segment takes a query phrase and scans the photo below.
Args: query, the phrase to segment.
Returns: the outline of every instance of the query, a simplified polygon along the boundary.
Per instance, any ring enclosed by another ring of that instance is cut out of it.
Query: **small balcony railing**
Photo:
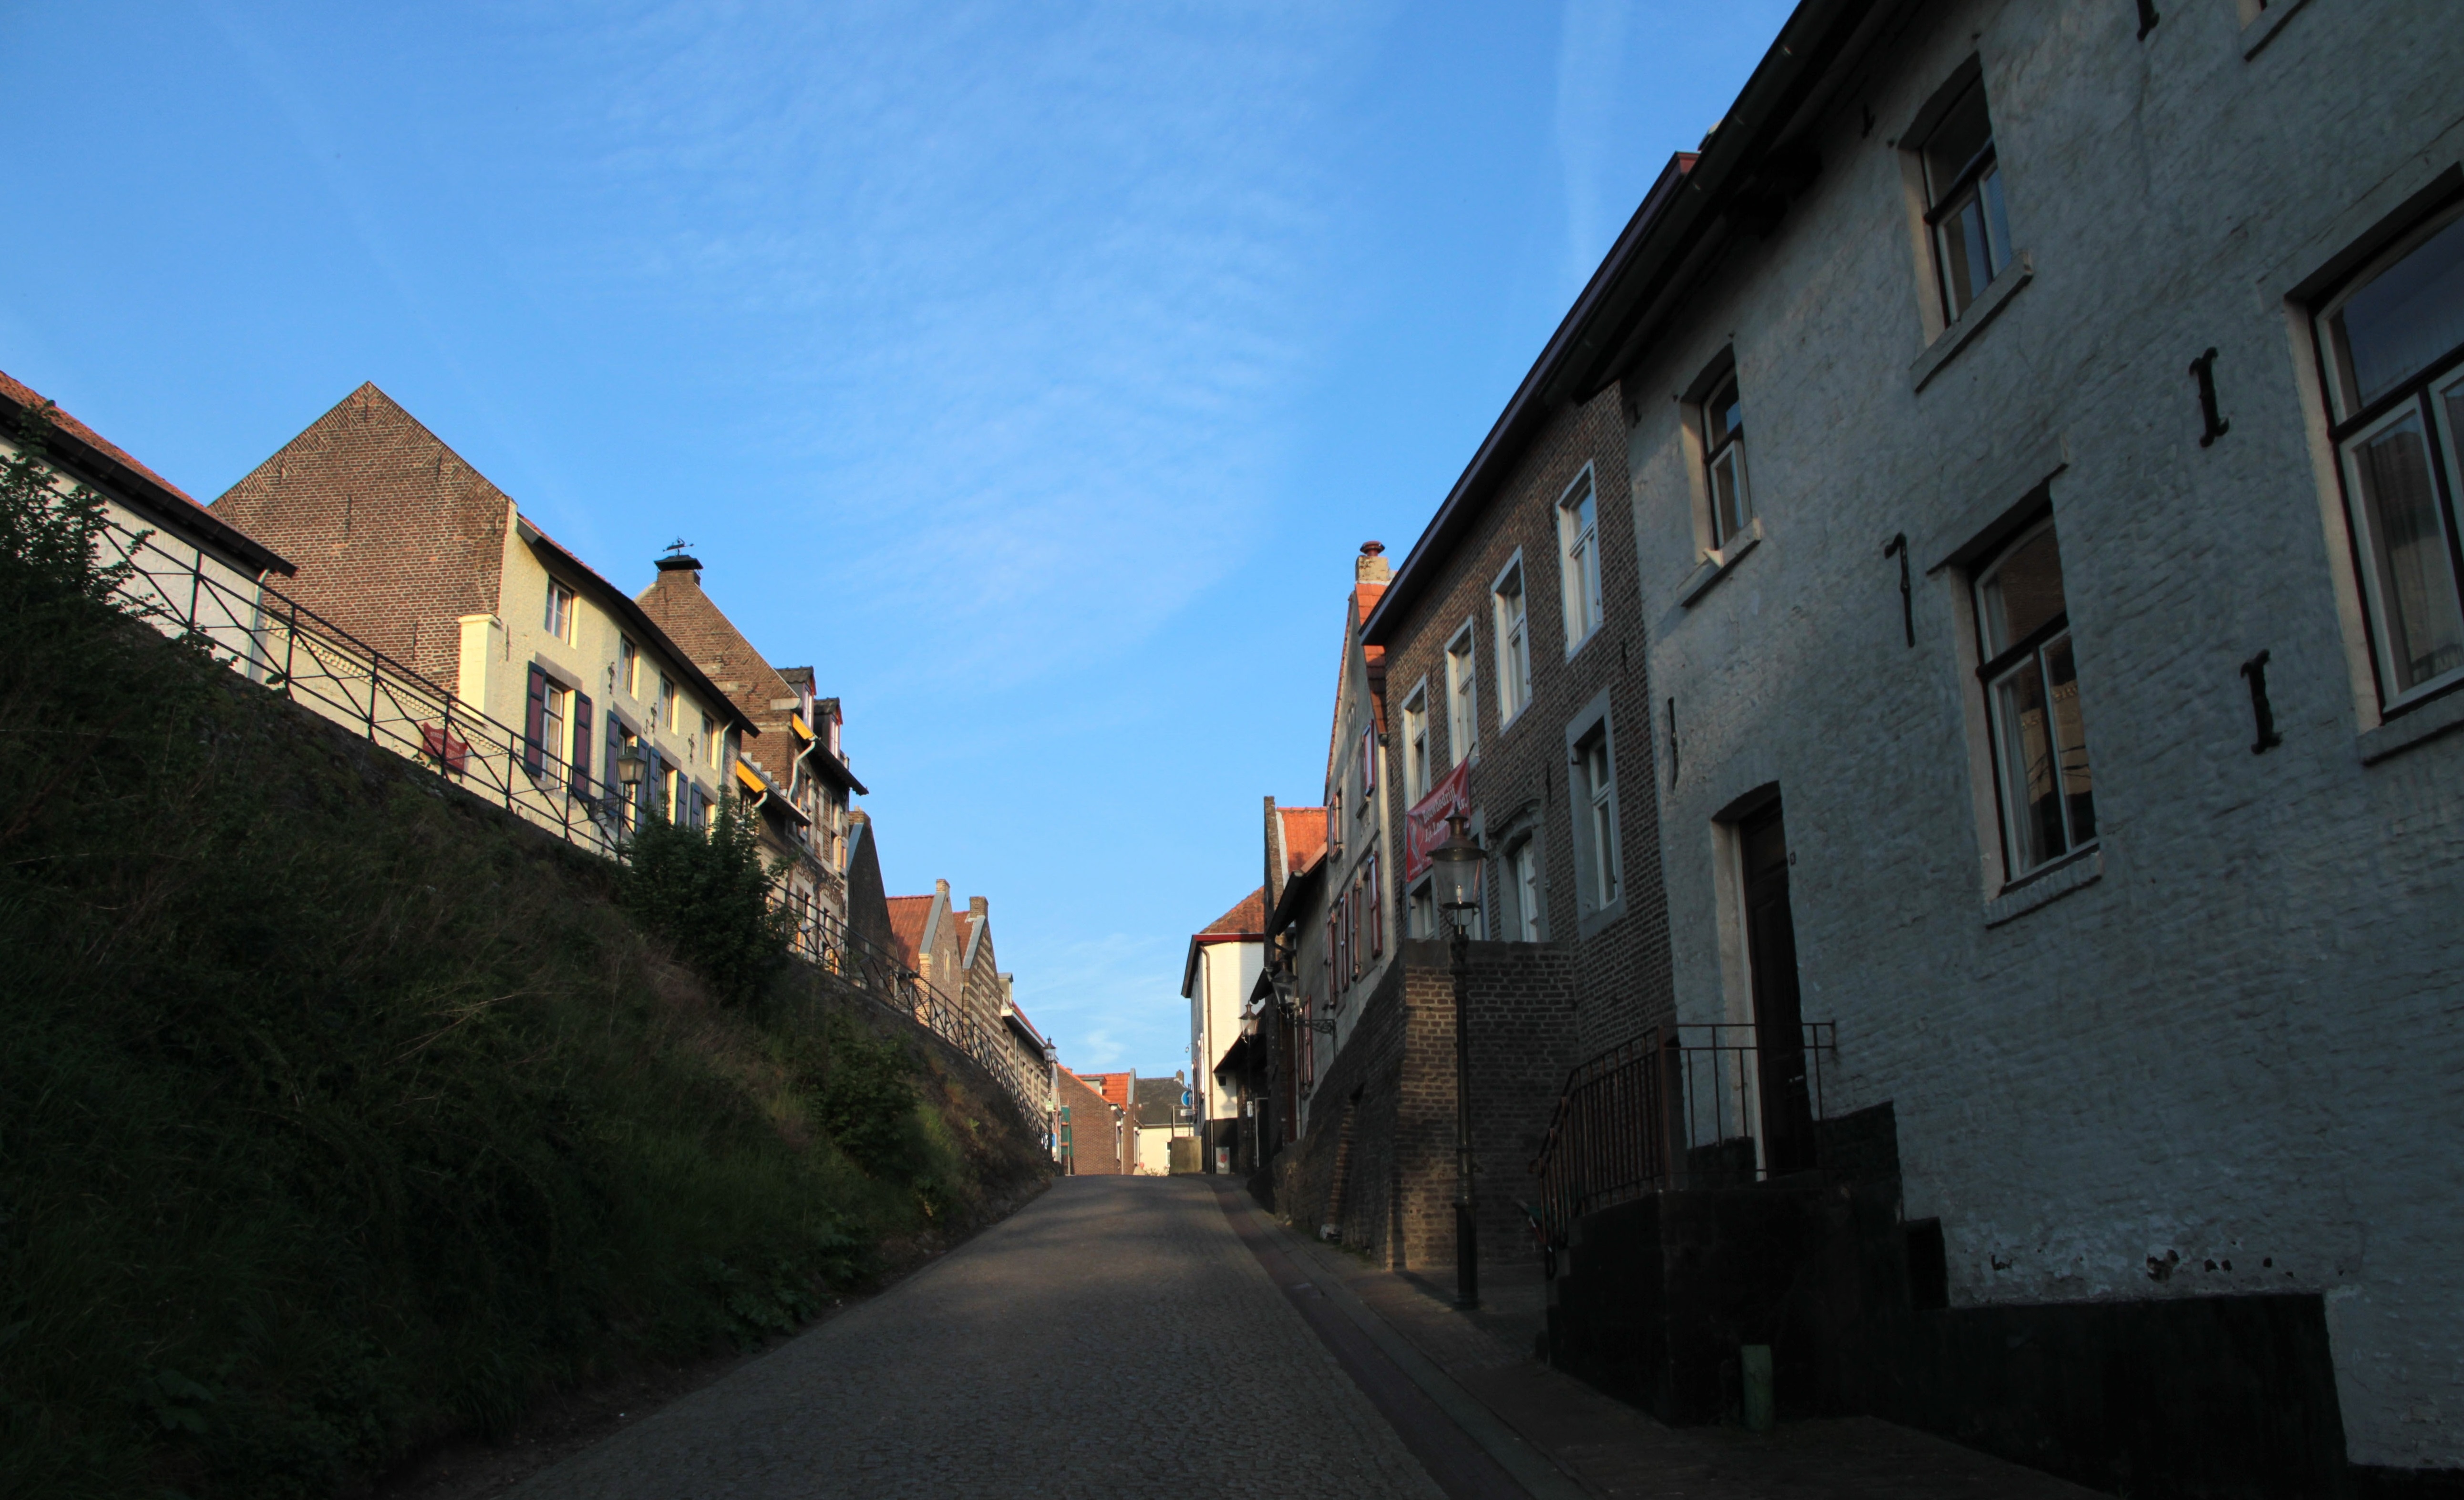
[[[1648,1032],[1571,1069],[1531,1172],[1538,1180],[1537,1202],[1526,1207],[1546,1251],[1561,1248],[1574,1221],[1588,1213],[1674,1188],[1733,1185],[1813,1166],[1813,1122],[1823,1117],[1825,1073],[1837,1071],[1837,1023],[1805,1022],[1795,1052],[1766,1054],[1753,1026],[1739,1024],[1691,1025]]]

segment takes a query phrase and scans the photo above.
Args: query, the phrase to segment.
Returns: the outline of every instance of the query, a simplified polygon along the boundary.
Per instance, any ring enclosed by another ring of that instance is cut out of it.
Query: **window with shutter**
[[[577,692],[573,695],[573,716],[571,779],[572,788],[577,795],[587,797],[591,794],[593,737],[593,704],[587,695]]]
[[[1377,859],[1373,855],[1365,864],[1364,885],[1370,954],[1373,958],[1382,954],[1382,901],[1379,886]]]
[[[526,720],[524,746],[524,767],[535,777],[542,771],[542,735],[545,711],[546,676],[539,667],[532,665],[528,672]]]

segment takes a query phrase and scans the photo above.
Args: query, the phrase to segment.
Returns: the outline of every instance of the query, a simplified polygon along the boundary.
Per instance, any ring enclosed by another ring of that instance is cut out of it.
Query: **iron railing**
[[[121,570],[117,603],[169,636],[189,638],[237,673],[467,791],[591,853],[622,862],[625,837],[640,814],[616,789],[579,775],[549,754],[533,762],[525,735],[459,700],[454,693],[273,587],[188,548],[174,550],[151,531],[128,529],[114,520],[104,534],[99,562]],[[998,1020],[987,1021],[825,911],[801,914],[793,938],[794,953],[886,1007],[936,1033],[985,1068],[1034,1121],[1047,1115],[1051,1083],[1039,1056],[1030,1064],[1003,1036]]]
[[[1807,1129],[1824,1115],[1823,1086],[1826,1065],[1836,1071],[1837,1023],[1814,1022],[1802,1026],[1801,1070],[1793,1057],[1764,1060],[1751,1025],[1689,1025],[1647,1032],[1571,1069],[1531,1172],[1539,1179],[1538,1202],[1526,1208],[1546,1252],[1561,1248],[1574,1221],[1582,1215],[1701,1180],[1722,1181],[1766,1178],[1775,1170],[1771,1135]],[[1767,1096],[1778,1104],[1779,1115],[1765,1126]],[[1728,1147],[1705,1158],[1700,1147]]]

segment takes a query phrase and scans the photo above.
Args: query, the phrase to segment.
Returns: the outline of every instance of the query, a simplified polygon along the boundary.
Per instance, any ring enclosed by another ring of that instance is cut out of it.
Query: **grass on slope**
[[[1040,1170],[1014,1113],[883,1019],[828,998],[809,973],[779,981],[763,1026],[725,1004],[625,918],[608,870],[484,810],[99,604],[78,545],[59,541],[16,471],[0,477],[0,755],[16,791],[0,817],[0,1493],[26,1496],[319,1496],[446,1434],[503,1429],[541,1392],[641,1357],[681,1357],[794,1326],[831,1287],[860,1280],[881,1240],[928,1233]]]

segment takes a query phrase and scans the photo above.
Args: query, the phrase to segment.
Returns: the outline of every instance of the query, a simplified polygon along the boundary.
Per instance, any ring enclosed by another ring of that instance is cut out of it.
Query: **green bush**
[[[816,1118],[843,1152],[874,1177],[885,1177],[910,1167],[918,1154],[915,1116],[918,1098],[913,1080],[915,1069],[905,1049],[890,1039],[873,1034],[842,1015],[827,1020],[824,1033],[826,1062],[813,1092]]]
[[[739,815],[735,798],[722,798],[716,817],[706,829],[687,828],[653,811],[629,839],[621,888],[624,906],[646,930],[660,938],[729,1004],[745,1004],[758,998],[788,963],[795,918],[783,908],[774,909],[769,898],[778,872],[764,862],[755,821]]]
[[[715,992],[755,972],[699,953],[708,984],[620,905],[617,874],[307,715],[108,606],[88,547],[95,511],[46,493],[33,468],[0,469],[0,753],[20,791],[0,821],[0,1494],[40,1500],[174,1492],[198,1499],[321,1495],[442,1435],[504,1430],[542,1393],[645,1358],[680,1358],[791,1327],[871,1265],[876,1244],[934,1226],[929,1192],[990,1192],[1031,1169],[1026,1156],[965,1155],[928,1130],[905,1178],[871,1176],[837,1147],[782,1056],[820,1048],[835,1004],[809,976],[785,978],[766,1026]],[[942,1080],[910,1114],[980,1108]]]

